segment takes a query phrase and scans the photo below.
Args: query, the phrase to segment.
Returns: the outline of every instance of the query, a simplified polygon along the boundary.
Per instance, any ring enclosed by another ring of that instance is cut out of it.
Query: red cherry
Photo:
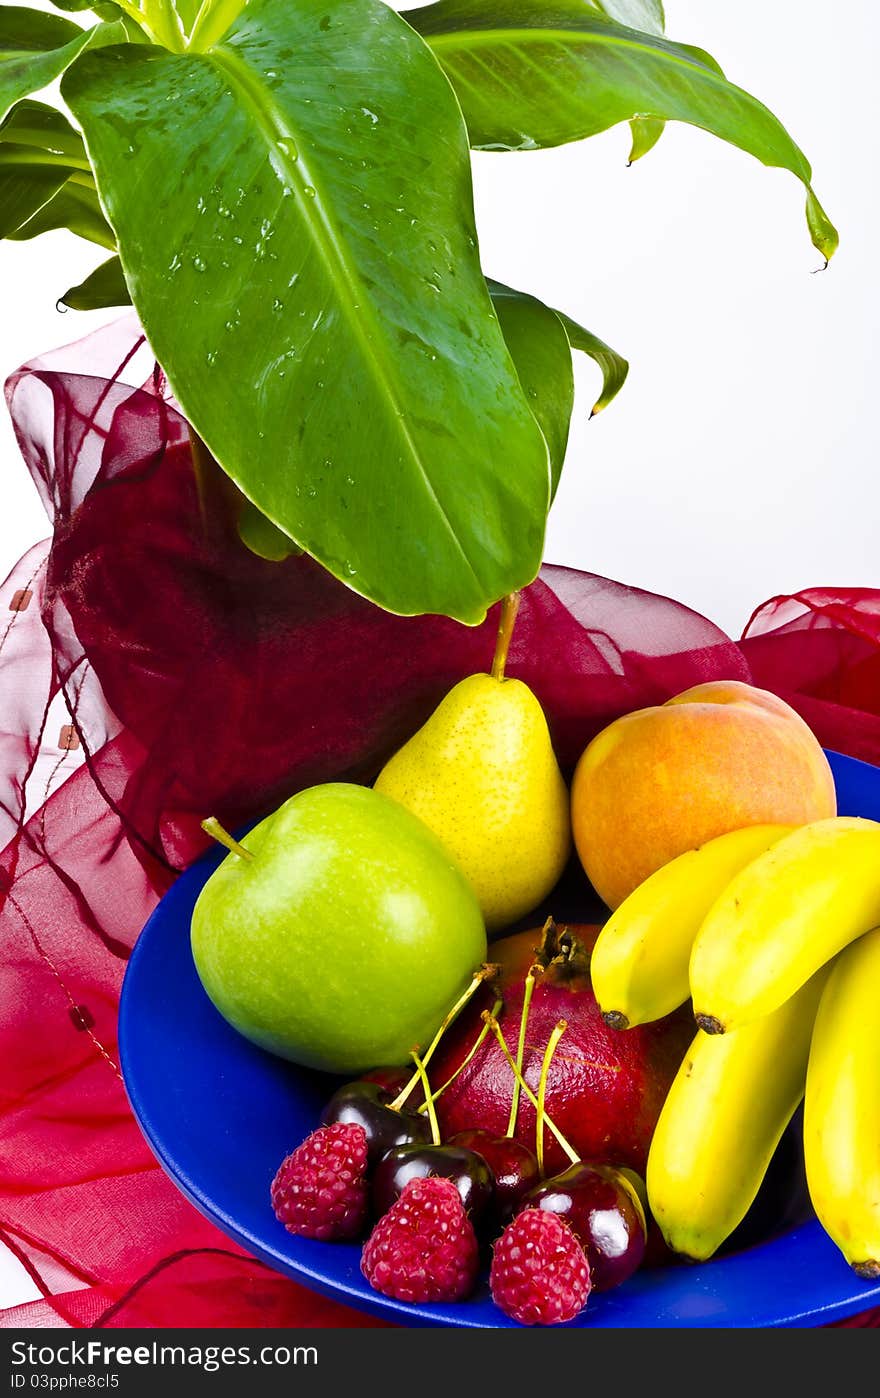
[[[522,1208],[536,1207],[555,1214],[566,1221],[586,1251],[594,1290],[609,1290],[627,1280],[642,1263],[646,1246],[646,1229],[644,1213],[633,1185],[614,1167],[578,1162],[559,1174],[545,1181],[524,1198]]]
[[[452,1138],[450,1144],[462,1146],[480,1155],[491,1169],[495,1182],[495,1198],[492,1213],[493,1221],[499,1232],[517,1211],[522,1198],[540,1182],[536,1155],[523,1143],[510,1137],[499,1137],[486,1130],[474,1128],[460,1132]]]

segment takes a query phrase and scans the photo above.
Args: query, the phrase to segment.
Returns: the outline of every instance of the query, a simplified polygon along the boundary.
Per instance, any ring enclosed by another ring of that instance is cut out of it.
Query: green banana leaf
[[[90,310],[121,306],[131,304],[119,259],[115,255],[102,263],[81,283],[68,289],[59,299],[59,304],[77,310]]]
[[[604,13],[611,19],[635,29],[662,36],[665,29],[665,18],[663,4],[658,0],[591,0],[595,7]]]
[[[90,182],[76,183],[78,176],[74,174],[24,222],[8,235],[13,241],[25,241],[57,229],[67,229],[77,235],[102,247],[113,249],[116,245],[114,235],[103,215],[94,186]]]
[[[596,8],[612,19],[631,28],[655,35],[663,35],[665,30],[665,17],[661,0],[594,0]],[[632,140],[628,163],[632,165],[646,154],[657,144],[665,128],[665,122],[645,117],[634,117],[630,122]]]
[[[62,164],[88,172],[90,168],[83,140],[62,112],[43,103],[24,98],[12,108],[0,126],[0,143],[9,143],[29,148],[35,160],[42,160],[46,163]]]
[[[47,165],[17,163],[10,159],[7,148],[0,148],[0,237],[11,237],[38,212],[66,182],[67,174],[65,170]],[[14,154],[16,148],[9,148]]]
[[[556,312],[566,332],[571,348],[583,353],[594,360],[601,370],[603,377],[602,392],[594,404],[590,414],[591,418],[605,409],[621,390],[630,370],[628,361],[599,338],[562,312]]]
[[[108,36],[106,31],[117,26],[98,25],[93,30],[85,30],[59,15],[53,15],[21,6],[0,6],[0,120],[19,99],[45,87],[57,78],[86,47],[98,43],[120,41],[121,31]]]
[[[574,401],[574,384],[570,349],[566,333],[556,313],[534,297],[490,280],[488,284],[499,323],[533,413],[541,428],[549,451],[551,480],[551,499],[555,494],[564,461]]]
[[[583,352],[594,360],[602,372],[603,387],[590,415],[594,416],[609,404],[622,387],[628,373],[628,362],[603,341],[563,313],[550,308],[534,297],[489,279],[488,283],[501,327],[532,409],[548,444],[551,468],[551,498],[555,497],[564,461],[574,401],[574,382],[571,361],[571,348]]]
[[[88,172],[89,168],[82,140],[62,114],[44,104],[23,100],[14,106],[0,127],[0,237],[12,237],[47,205],[76,171]]]
[[[475,624],[494,600],[534,578],[540,563],[550,485],[547,448],[504,343],[479,267],[466,136],[456,99],[429,52],[408,26],[379,0],[252,0],[223,39],[204,52],[129,45],[86,53],[66,73],[61,90],[83,132],[135,307],[183,411],[221,466],[268,519],[354,589],[395,613],[438,612]]]
[[[237,524],[239,537],[250,551],[260,557],[272,561],[279,562],[290,556],[299,554],[303,552],[290,538],[273,524],[249,501],[245,499]]]
[[[747,152],[765,164],[789,170],[803,182],[807,192],[807,221],[814,244],[828,260],[837,248],[838,236],[812,191],[810,164],[774,115],[754,97],[729,82],[705,52],[620,25],[577,0],[441,0],[404,15],[428,42],[457,92],[474,148],[493,150],[533,149],[582,139],[633,117],[683,121],[704,129]],[[644,153],[645,141],[640,139],[638,153]]]

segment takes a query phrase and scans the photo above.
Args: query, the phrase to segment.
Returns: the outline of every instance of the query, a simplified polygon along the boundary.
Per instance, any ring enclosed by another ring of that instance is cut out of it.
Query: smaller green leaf
[[[808,198],[807,217],[813,242],[828,259],[835,250],[838,236],[813,195],[810,163],[773,114],[753,96],[727,81],[717,63],[701,49],[620,24],[608,15],[609,5],[576,0],[436,0],[433,4],[403,14],[432,49],[458,95],[472,147],[485,150],[522,150],[558,145],[592,136],[626,119],[682,120],[713,133],[768,165],[788,169],[802,181]],[[646,133],[637,132],[637,154],[644,154]],[[622,10],[625,0],[614,0],[614,9]]]
[[[666,123],[662,120],[646,117],[633,119],[630,123],[631,137],[631,147],[627,163],[631,166],[650,151],[658,142],[664,131]]]
[[[550,459],[551,499],[555,493],[563,466],[574,402],[574,383],[568,338],[557,314],[536,298],[489,279],[487,283],[503,336],[531,410],[538,423],[547,444]]]
[[[811,187],[807,188],[806,219],[814,246],[824,255],[826,267],[839,246],[839,233],[828,217]]]
[[[596,7],[610,18],[631,28],[660,36],[665,34],[665,17],[662,3],[658,0],[595,0]],[[650,151],[657,143],[662,135],[666,125],[664,121],[648,117],[635,117],[630,121],[631,137],[631,147],[627,164],[631,166]]]
[[[4,116],[17,100],[49,84],[62,73],[89,41],[89,32],[59,16],[17,6],[0,8],[0,117]]]
[[[214,11],[218,8],[216,0],[174,0],[174,8],[180,20],[183,29],[186,34],[192,34],[197,21],[204,21],[209,11]],[[237,12],[243,7],[243,0],[237,0],[237,10],[235,4],[231,8]]]
[[[565,329],[571,348],[581,351],[595,361],[603,373],[603,389],[592,409],[590,417],[597,415],[615,398],[626,380],[629,370],[629,362],[599,338],[562,312],[556,312]]]
[[[130,298],[118,256],[113,256],[98,266],[82,283],[69,289],[59,299],[59,303],[76,310],[89,310],[130,305]]]
[[[255,506],[249,501],[245,500],[238,521],[239,536],[248,549],[259,557],[276,562],[282,561],[288,557],[301,555],[303,551],[284,533],[280,530]]]
[[[65,164],[70,168],[88,172],[90,167],[83,140],[62,112],[45,104],[25,98],[14,106],[0,126],[0,142],[29,148],[34,160],[43,159],[45,163]]]
[[[631,28],[656,35],[663,35],[665,30],[665,17],[662,3],[658,0],[590,0],[594,7],[611,19]]]
[[[0,239],[12,236],[36,214],[53,196],[65,182],[67,177],[66,171],[44,165],[6,163],[0,151]]]
[[[82,140],[60,112],[42,104],[26,100],[16,104],[0,127],[0,237],[12,236],[35,216],[55,196],[78,166],[87,171],[89,167]]]
[[[109,249],[115,249],[116,240],[103,215],[93,184],[76,182],[79,177],[85,181],[87,177],[74,175],[65,181],[54,196],[42,205],[34,215],[8,236],[20,242],[63,227],[87,240]]]
[[[130,34],[124,22],[99,23],[86,31],[65,18],[20,6],[0,6],[0,119],[4,118],[12,106],[22,98],[47,86],[62,74],[84,50],[127,42]]]

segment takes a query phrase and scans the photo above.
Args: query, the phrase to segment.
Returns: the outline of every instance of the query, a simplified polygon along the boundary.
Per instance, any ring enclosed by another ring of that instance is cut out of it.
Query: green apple
[[[191,933],[194,961],[205,990],[222,1015],[250,1040],[301,1065],[352,1075],[378,1065],[406,1063],[412,1048],[427,1045],[448,1009],[486,956],[486,936],[480,909],[467,881],[428,827],[391,798],[357,785],[333,783],[298,792],[250,832],[208,879],[195,905]]]

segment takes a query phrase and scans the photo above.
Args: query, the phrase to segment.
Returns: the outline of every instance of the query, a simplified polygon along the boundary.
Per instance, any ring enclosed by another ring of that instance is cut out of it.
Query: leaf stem
[[[184,38],[177,14],[171,0],[144,0],[145,12],[150,24],[160,43],[173,52],[180,53],[184,51]]]
[[[150,16],[136,4],[131,3],[131,0],[115,0],[118,8],[144,32],[148,35],[151,41],[161,46],[166,46],[162,37],[154,25]]]
[[[244,8],[245,0],[203,0],[192,27],[189,37],[187,47],[200,52],[207,50],[220,40],[235,21]]]

